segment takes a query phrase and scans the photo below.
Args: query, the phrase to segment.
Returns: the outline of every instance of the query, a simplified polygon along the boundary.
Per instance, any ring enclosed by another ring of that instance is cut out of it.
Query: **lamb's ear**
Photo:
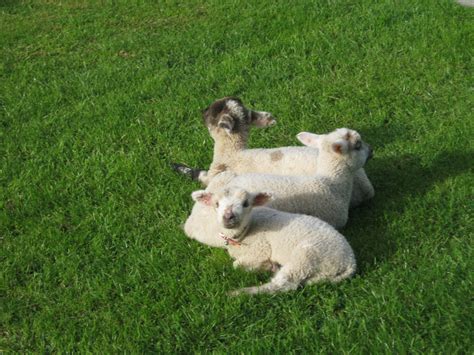
[[[222,128],[229,134],[231,133],[234,127],[234,120],[230,115],[226,114],[223,114],[219,120],[218,125],[221,129]]]
[[[204,190],[197,190],[199,191],[194,191],[191,196],[194,201],[202,203],[208,206],[210,206],[212,201],[212,193],[208,192]]]
[[[347,141],[341,141],[343,140],[332,143],[331,147],[333,151],[339,154],[346,154],[348,150],[348,145]]]
[[[310,147],[319,147],[319,141],[321,136],[319,135],[307,132],[301,132],[297,134],[296,138],[303,144]]]
[[[253,206],[260,206],[264,205],[271,200],[273,194],[265,192],[261,192],[256,194],[253,201]]]
[[[272,126],[276,124],[276,121],[272,114],[268,112],[255,111],[251,111],[251,122],[254,126],[263,128]]]

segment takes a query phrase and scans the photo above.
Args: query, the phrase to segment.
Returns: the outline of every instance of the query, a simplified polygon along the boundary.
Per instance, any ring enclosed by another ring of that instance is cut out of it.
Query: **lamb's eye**
[[[360,150],[361,148],[361,141],[357,141],[354,147],[355,150]]]
[[[215,205],[217,209],[219,206],[219,202],[216,202]]]
[[[250,205],[249,204],[248,200],[245,200],[244,204],[243,202],[243,207],[246,208]]]

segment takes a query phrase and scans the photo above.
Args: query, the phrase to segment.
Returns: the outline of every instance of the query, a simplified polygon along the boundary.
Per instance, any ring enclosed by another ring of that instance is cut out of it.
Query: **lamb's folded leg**
[[[300,283],[292,281],[287,273],[287,269],[284,267],[277,272],[270,282],[259,286],[249,287],[244,288],[236,290],[229,292],[229,296],[237,296],[243,294],[255,294],[268,293],[270,294],[278,292],[284,292],[297,289]]]
[[[280,266],[279,264],[271,262],[271,261],[258,262],[254,262],[253,260],[250,262],[245,263],[240,260],[237,260],[233,262],[233,266],[235,269],[240,267],[246,270],[247,271],[267,271],[276,272],[279,270]]]
[[[362,203],[374,197],[375,193],[374,188],[367,175],[364,169],[359,169],[354,176],[354,182],[350,204],[350,207],[353,208],[358,206]]]

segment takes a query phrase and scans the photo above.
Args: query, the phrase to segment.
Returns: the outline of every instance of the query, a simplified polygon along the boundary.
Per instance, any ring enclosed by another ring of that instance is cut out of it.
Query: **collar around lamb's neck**
[[[225,240],[225,245],[239,246],[242,244],[240,240],[243,236],[244,237],[249,228],[249,224],[247,224],[247,226],[236,234],[231,236],[227,235],[227,233],[219,232],[219,237]]]

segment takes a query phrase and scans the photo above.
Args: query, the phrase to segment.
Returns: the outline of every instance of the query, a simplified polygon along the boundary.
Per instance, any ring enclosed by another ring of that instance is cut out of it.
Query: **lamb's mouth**
[[[229,229],[233,229],[238,227],[240,223],[238,222],[240,221],[232,220],[230,221],[224,221],[223,225],[224,225],[225,228]]]

